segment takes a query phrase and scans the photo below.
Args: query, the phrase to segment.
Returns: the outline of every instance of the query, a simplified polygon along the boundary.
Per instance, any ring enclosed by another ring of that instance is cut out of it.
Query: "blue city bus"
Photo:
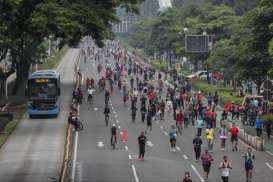
[[[30,75],[27,81],[26,90],[26,95],[28,100],[27,105],[27,111],[29,115],[30,119],[31,118],[35,116],[53,116],[57,117],[60,111],[60,77],[59,73],[55,70],[42,70],[34,72]]]

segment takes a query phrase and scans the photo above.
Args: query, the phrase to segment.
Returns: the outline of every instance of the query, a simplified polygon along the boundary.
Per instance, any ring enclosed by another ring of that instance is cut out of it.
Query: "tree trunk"
[[[29,73],[30,64],[23,62],[25,61],[20,61],[22,62],[16,64],[16,79],[15,84],[13,90],[13,94],[15,95],[24,96],[24,93],[26,85],[27,80]]]

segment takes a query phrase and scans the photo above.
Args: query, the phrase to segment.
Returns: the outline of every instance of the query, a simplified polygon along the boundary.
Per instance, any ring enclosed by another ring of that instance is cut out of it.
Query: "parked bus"
[[[60,86],[60,77],[59,73],[55,70],[39,70],[41,71],[37,71],[30,75],[27,82],[26,89],[26,95],[28,99],[27,105],[27,109],[30,119],[34,116],[53,116],[57,117],[60,111],[60,91],[61,93]]]

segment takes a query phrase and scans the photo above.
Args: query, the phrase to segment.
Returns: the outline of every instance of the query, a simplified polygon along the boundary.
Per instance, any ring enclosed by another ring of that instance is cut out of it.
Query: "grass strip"
[[[219,102],[223,104],[227,102],[232,102],[232,101],[239,104],[242,104],[244,98],[242,97],[237,97],[238,91],[235,91],[235,93],[231,87],[226,87],[222,85],[219,85],[215,87],[211,85],[208,84],[206,80],[202,80],[198,79],[196,80],[192,80],[192,84],[195,89],[199,90],[208,95],[209,93],[214,94],[214,93],[216,90],[219,96]]]
[[[68,46],[64,46],[60,51],[55,53],[53,57],[51,57],[46,61],[48,62],[43,63],[38,65],[39,70],[49,69],[53,69],[57,68],[57,67],[62,59],[64,55],[65,55],[68,50],[69,47]]]

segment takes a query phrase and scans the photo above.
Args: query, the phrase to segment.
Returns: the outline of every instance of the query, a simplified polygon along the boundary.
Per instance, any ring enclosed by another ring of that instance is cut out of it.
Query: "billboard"
[[[209,51],[212,45],[213,41],[213,35],[186,35],[185,40],[185,48],[187,53],[204,53]]]

